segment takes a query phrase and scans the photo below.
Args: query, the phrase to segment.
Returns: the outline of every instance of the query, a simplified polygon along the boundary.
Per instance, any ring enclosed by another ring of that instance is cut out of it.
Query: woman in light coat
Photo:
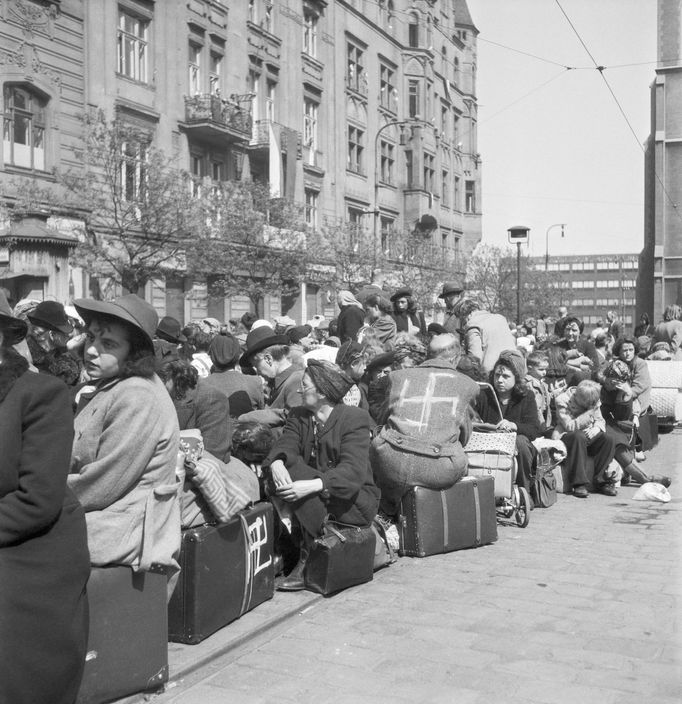
[[[108,302],[82,299],[75,302],[76,308],[89,327],[84,350],[85,369],[92,383],[78,393],[69,485],[85,508],[92,565],[130,565],[136,570],[147,570],[154,564],[165,567],[169,576],[177,570],[176,558],[180,545],[180,512],[177,494],[179,487],[175,472],[179,438],[178,421],[172,402],[162,382],[154,372],[155,362],[152,340],[158,317],[153,308],[133,293]]]

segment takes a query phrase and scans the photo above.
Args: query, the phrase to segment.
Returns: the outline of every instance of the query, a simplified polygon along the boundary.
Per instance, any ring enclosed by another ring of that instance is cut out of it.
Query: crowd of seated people
[[[350,525],[369,526],[376,518],[390,531],[399,518],[401,498],[411,486],[446,490],[467,473],[465,447],[476,422],[515,436],[518,486],[530,489],[538,461],[537,439],[558,439],[566,446],[566,471],[573,496],[586,499],[591,490],[613,497],[617,492],[613,461],[621,468],[622,482],[671,484],[669,477],[644,471],[638,445],[638,423],[650,406],[651,384],[646,359],[676,359],[681,354],[682,310],[671,305],[657,327],[641,321],[639,337],[628,336],[613,313],[592,340],[580,320],[564,309],[555,325],[543,316],[514,326],[450,283],[442,296],[447,301],[447,325],[427,322],[408,287],[388,292],[375,285],[338,293],[338,317],[329,321],[318,315],[301,326],[287,316],[268,321],[249,314],[224,324],[213,318],[198,319],[184,327],[170,316],[160,319],[152,306],[132,293],[109,301],[77,300],[72,307],[23,302],[12,312],[0,292],[0,425],[14,448],[2,461],[12,464],[0,489],[0,564],[22,559],[32,545],[39,552],[36,563],[56,580],[73,580],[61,593],[72,605],[74,633],[63,644],[59,668],[73,679],[81,672],[84,585],[83,566],[88,551],[91,565],[128,565],[138,571],[160,566],[166,571],[170,595],[177,576],[181,528],[228,519],[254,500],[270,500],[297,558],[277,580],[281,590],[301,590],[308,550],[329,514]],[[78,563],[58,565],[31,536],[63,548],[45,529],[60,511],[74,546],[81,544]],[[7,417],[16,393],[32,395],[41,403],[41,388],[51,390],[50,415],[27,418],[24,437]],[[73,439],[72,446],[51,460],[39,454],[29,432],[34,422],[40,435]],[[36,465],[27,500],[37,504],[29,517],[22,515],[20,468],[32,466],[25,453],[56,471]],[[3,610],[22,600],[42,598],[25,581],[0,587]],[[46,627],[27,620],[27,653],[42,637]],[[52,701],[49,694],[32,693],[33,701]],[[587,471],[589,457],[594,459],[594,478]]]

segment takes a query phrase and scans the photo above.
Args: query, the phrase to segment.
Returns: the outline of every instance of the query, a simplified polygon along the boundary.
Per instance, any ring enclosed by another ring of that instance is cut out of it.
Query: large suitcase
[[[174,642],[196,644],[274,595],[273,527],[274,523],[272,504],[259,502],[252,508],[244,510],[228,522],[216,525],[207,525],[183,531],[180,559],[181,571],[179,580],[168,607],[168,639]]]
[[[89,636],[84,675],[76,704],[98,704],[143,691],[158,689],[168,679],[167,608],[167,578],[165,574],[152,572],[134,572],[128,565],[102,568],[93,567],[87,587],[90,615]]]
[[[464,478],[448,489],[439,491],[414,486],[403,498],[401,504],[400,537],[400,555],[420,557],[488,544],[497,540],[497,527],[495,501],[495,479],[491,476]]]

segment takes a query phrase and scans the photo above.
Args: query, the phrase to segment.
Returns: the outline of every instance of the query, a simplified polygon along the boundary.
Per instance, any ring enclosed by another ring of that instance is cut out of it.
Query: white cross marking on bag
[[[267,534],[267,523],[260,515],[255,521],[248,526],[250,535],[250,548],[253,571],[253,577],[272,563],[272,554],[268,557],[267,561],[261,563],[261,548],[267,546],[268,537]]]
[[[425,391],[423,395],[411,397],[407,397],[407,393],[409,389],[410,383],[410,379],[405,379],[402,386],[399,397],[398,408],[400,409],[407,404],[421,404],[421,413],[420,420],[416,421],[408,418],[401,419],[406,423],[414,425],[417,429],[421,430],[429,425],[430,418],[433,405],[443,403],[451,405],[451,415],[455,418],[459,400],[456,396],[448,396],[444,397],[434,396],[437,380],[440,377],[451,379],[452,373],[445,373],[431,372],[429,376]]]

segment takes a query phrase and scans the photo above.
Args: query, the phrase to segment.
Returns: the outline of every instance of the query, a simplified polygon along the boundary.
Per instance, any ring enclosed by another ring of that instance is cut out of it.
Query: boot
[[[305,589],[305,582],[304,578],[306,562],[309,554],[309,543],[306,539],[306,533],[302,530],[303,538],[301,541],[299,559],[297,563],[290,573],[276,583],[276,589],[280,591],[299,591]]]

